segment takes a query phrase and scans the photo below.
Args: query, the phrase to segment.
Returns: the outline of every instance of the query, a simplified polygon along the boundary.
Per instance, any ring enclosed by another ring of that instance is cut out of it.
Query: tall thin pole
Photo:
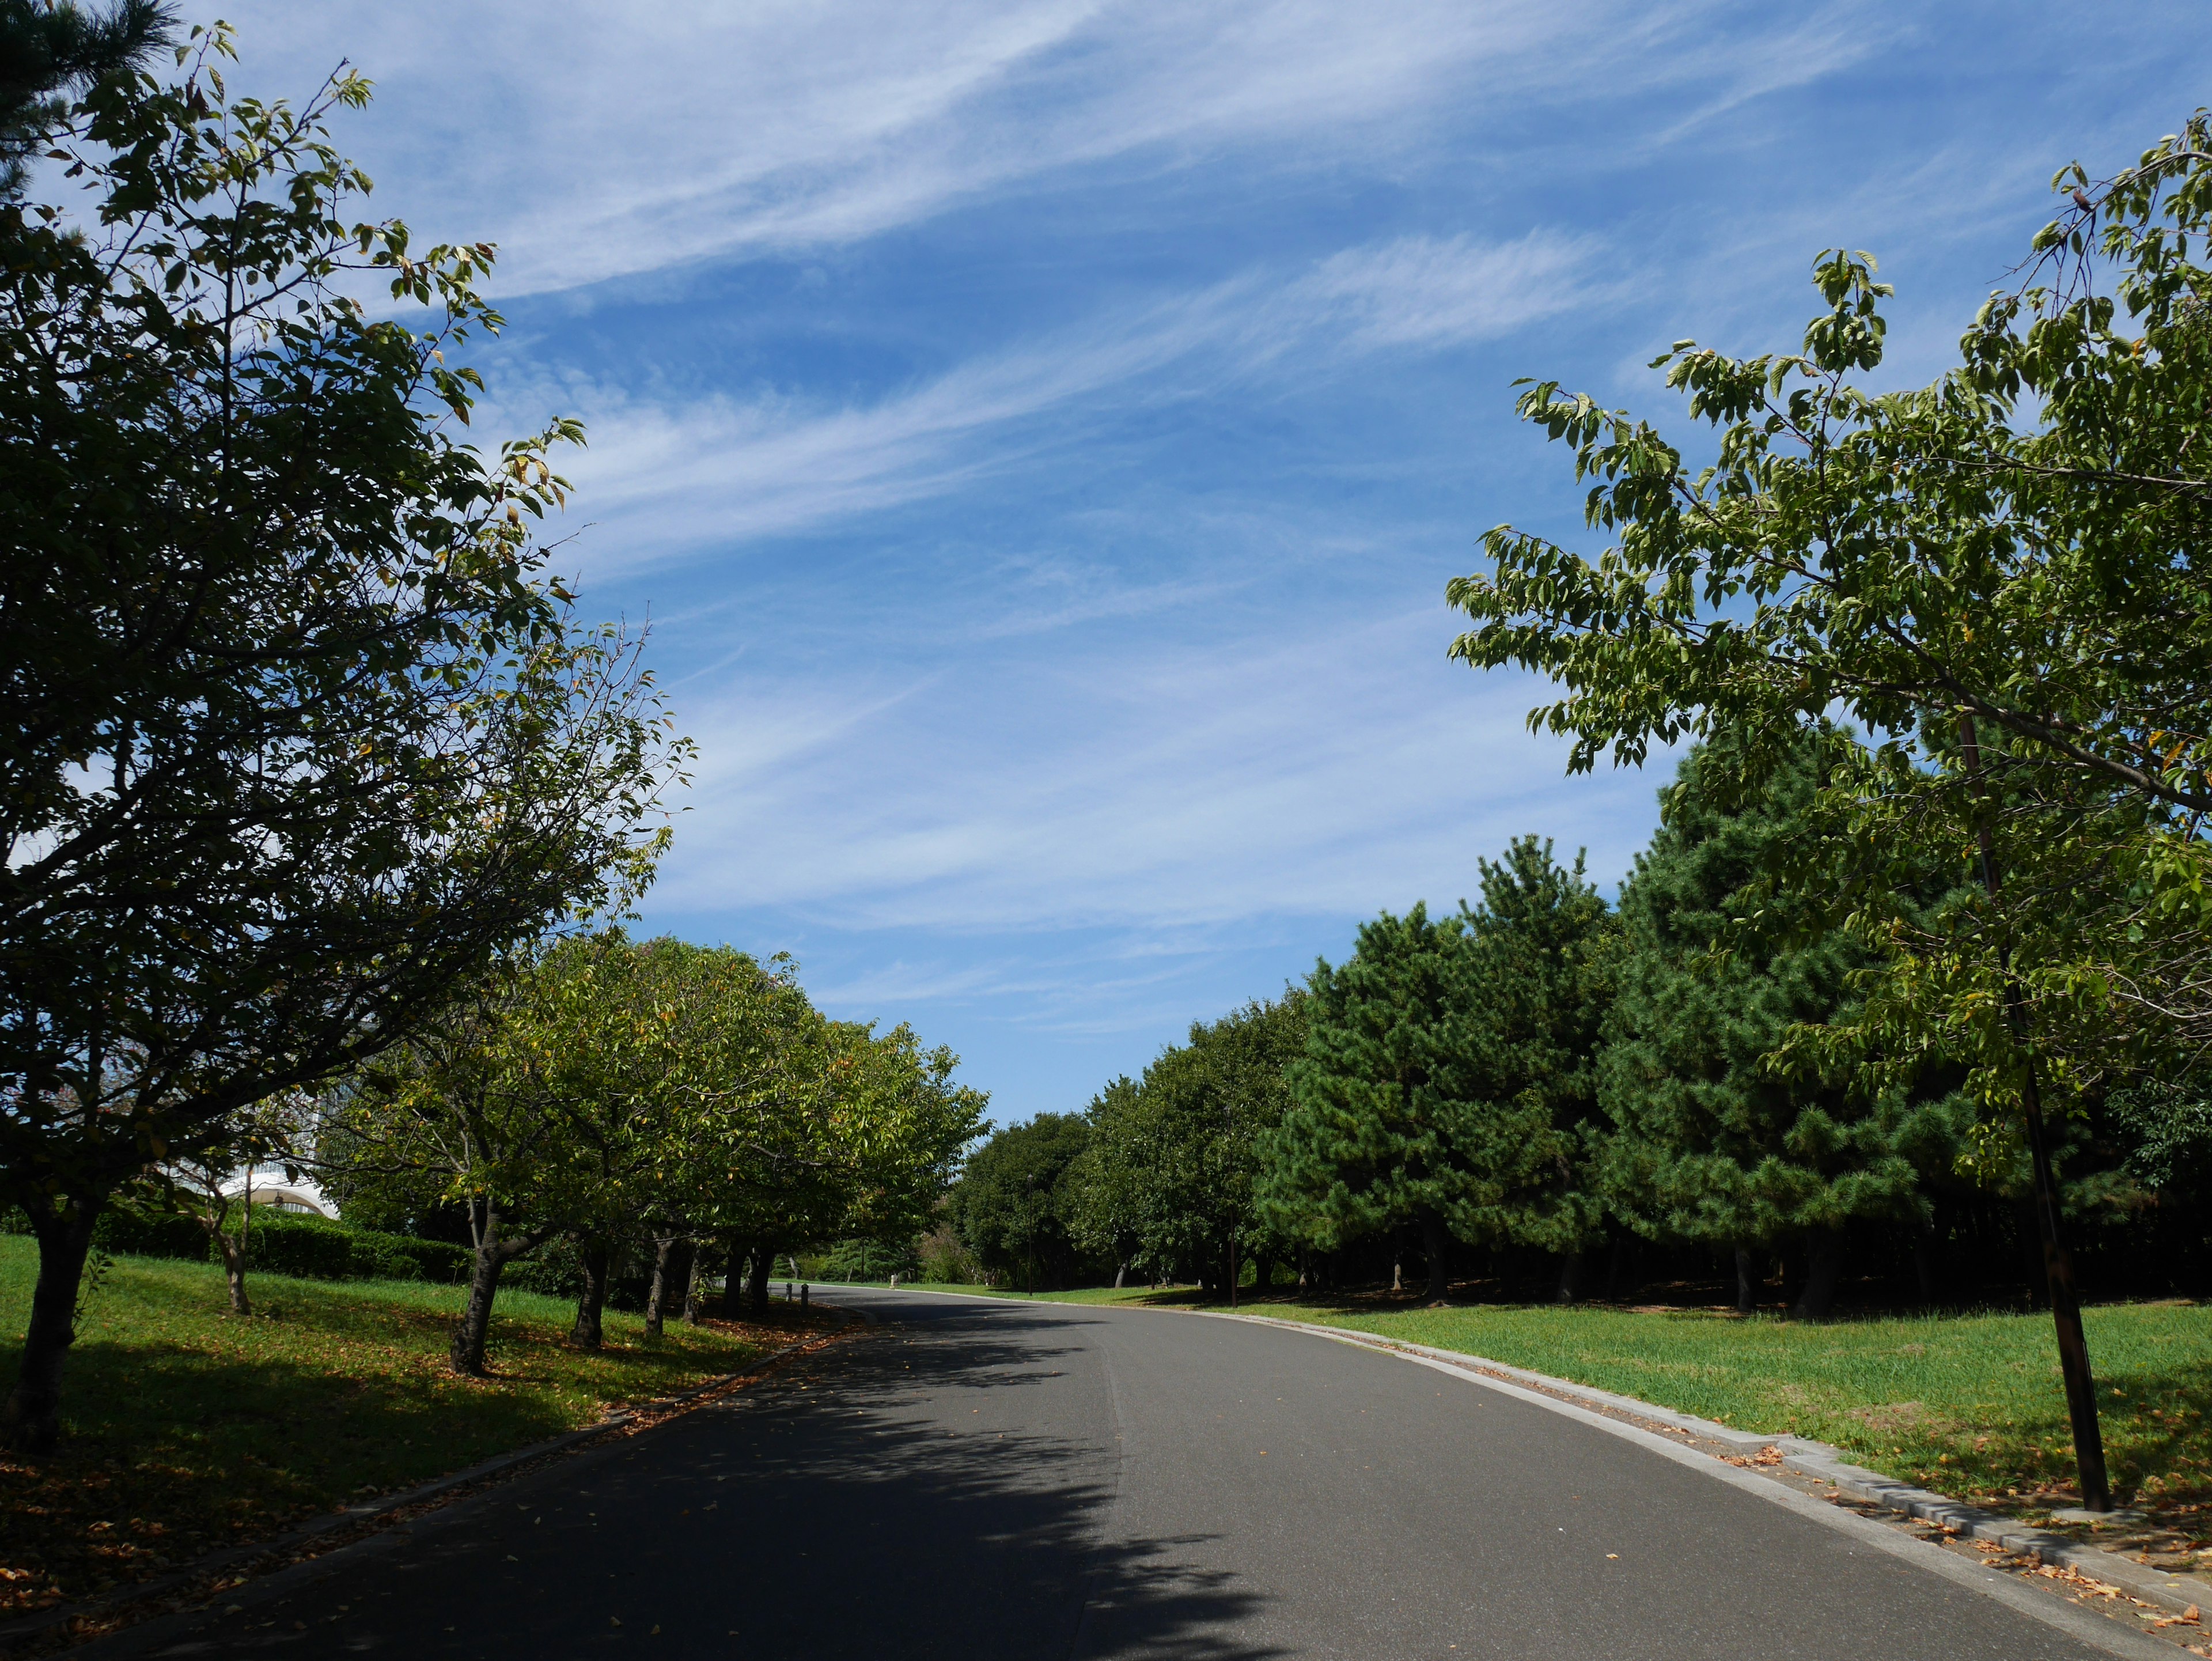
[[[2031,1157],[2033,1208],[2037,1217],[2084,1508],[2094,1512],[2109,1512],[2112,1506],[2091,1368],[2070,1256],[2061,1232],[2061,1215],[2035,1065],[2021,989],[2010,969],[2008,946],[2000,940],[2000,962],[2008,1025],[2025,1059],[2021,1101]],[[1973,716],[1963,710],[1959,720],[1966,770],[1985,805],[1987,800]],[[1976,830],[1984,890],[1995,901],[2002,881],[1985,816]]]

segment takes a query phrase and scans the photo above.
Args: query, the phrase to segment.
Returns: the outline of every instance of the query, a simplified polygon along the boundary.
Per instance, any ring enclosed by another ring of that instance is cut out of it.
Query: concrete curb
[[[500,1455],[410,1489],[328,1512],[284,1535],[219,1550],[150,1580],[119,1588],[90,1602],[63,1604],[0,1626],[0,1655],[9,1654],[69,1622],[119,1611],[143,1601],[160,1598],[201,1579],[270,1555],[290,1551],[337,1530],[366,1524],[373,1526],[362,1537],[301,1562],[276,1567],[250,1579],[266,1582],[295,1570],[312,1569],[379,1539],[378,1519],[433,1502],[465,1488],[472,1488],[511,1469],[623,1429],[642,1417],[673,1413],[704,1396],[753,1376],[823,1340],[818,1336],[787,1345],[726,1374],[716,1376],[678,1394],[629,1409],[591,1425]],[[129,1633],[139,1623],[86,1640],[90,1643]]]
[[[1628,1397],[1480,1357],[1321,1323],[1215,1311],[1181,1311],[1319,1334],[1374,1350],[1410,1354],[1479,1376],[1487,1376],[1602,1411],[1624,1415],[1679,1434],[1721,1444],[1749,1458],[1774,1449],[1782,1469],[1830,1484],[1848,1496],[1932,1524],[1948,1534],[1991,1542],[2009,1553],[2118,1587],[2129,1595],[2178,1614],[2190,1608],[2212,1609],[2212,1581],[2154,1568],[2109,1550],[2027,1526],[2012,1519],[1850,1463],[1831,1445],[1789,1435],[1761,1435]]]

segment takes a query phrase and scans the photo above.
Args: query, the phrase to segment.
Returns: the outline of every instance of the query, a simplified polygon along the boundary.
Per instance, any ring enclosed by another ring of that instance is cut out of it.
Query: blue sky
[[[340,138],[379,180],[374,205],[431,238],[497,240],[507,337],[487,358],[489,432],[577,414],[591,429],[563,557],[595,611],[652,621],[656,670],[702,756],[647,925],[798,958],[820,1004],[951,1043],[1001,1119],[1073,1109],[1185,1029],[1345,952],[1360,916],[1473,893],[1477,857],[1533,830],[1616,881],[1655,823],[1653,771],[1565,779],[1560,747],[1523,729],[1539,686],[1449,665],[1443,586],[1506,519],[1588,545],[1566,459],[1512,420],[1512,378],[1535,374],[1673,420],[1646,362],[1681,336],[1745,351],[1790,347],[1814,304],[1806,273],[1823,246],[1869,248],[1897,285],[1890,377],[1924,380],[2049,214],[2048,176],[2075,156],[2107,173],[2212,94],[2212,34],[2202,4],[1107,3],[605,4],[257,0],[216,9],[240,28],[246,89],[299,96],[343,56],[380,87]]]

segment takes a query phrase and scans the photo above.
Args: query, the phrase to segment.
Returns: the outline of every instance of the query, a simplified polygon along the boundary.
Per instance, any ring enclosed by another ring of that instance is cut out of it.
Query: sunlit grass
[[[1759,1432],[1799,1435],[1829,1443],[1885,1475],[2015,1512],[2077,1503],[2070,1433],[2049,1316],[2004,1312],[1810,1323],[1695,1311],[1479,1305],[1435,1310],[1370,1299],[1247,1301],[1249,1311],[1333,1324],[1491,1359]],[[2112,1479],[2123,1500],[2169,1512],[2212,1499],[2212,1307],[2164,1302],[2093,1307],[2084,1313]],[[1197,1307],[1187,1293],[1162,1299]]]

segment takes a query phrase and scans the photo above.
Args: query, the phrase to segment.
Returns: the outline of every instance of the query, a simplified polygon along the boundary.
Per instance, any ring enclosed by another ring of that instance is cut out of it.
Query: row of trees
[[[471,441],[480,352],[501,320],[481,295],[489,245],[417,246],[402,221],[356,217],[370,181],[332,146],[330,118],[367,102],[368,83],[342,70],[301,108],[236,95],[224,84],[225,31],[179,28],[155,0],[121,0],[100,15],[46,0],[0,2],[0,1202],[25,1218],[40,1256],[21,1373],[3,1410],[8,1439],[30,1451],[52,1445],[88,1250],[102,1212],[261,1158],[313,1159],[338,1191],[391,1213],[465,1212],[477,1256],[453,1363],[476,1372],[501,1268],[556,1235],[574,1238],[597,1281],[621,1241],[708,1239],[744,1242],[762,1278],[773,1245],[818,1230],[912,1227],[981,1110],[941,1051],[820,1016],[780,965],[613,932],[668,843],[664,801],[690,763],[629,630],[584,622],[538,527],[567,500],[553,454],[584,435],[572,421],[501,444]]]
[[[1048,1116],[1001,1131],[969,1161],[954,1207],[963,1238],[1000,1271],[1054,1283],[1106,1269],[1186,1274],[1209,1288],[1270,1281],[1278,1264],[1317,1281],[1335,1255],[1364,1240],[1416,1244],[1432,1299],[1447,1295],[1454,1256],[1467,1246],[1549,1256],[1562,1297],[1575,1296],[1591,1249],[1629,1235],[1734,1256],[1744,1307],[1777,1250],[1805,1262],[1800,1310],[1825,1315],[1836,1290],[1846,1230],[1869,1221],[1923,1236],[1941,1195],[1966,1184],[1961,1158],[1984,1158],[1975,1178],[1998,1193],[2026,1187],[2020,1163],[1990,1164],[1955,1065],[1880,1087],[1785,1055],[1794,1034],[1853,1019],[1875,957],[1851,932],[1824,922],[1812,895],[1775,877],[1817,832],[1822,745],[1808,740],[1753,800],[1717,800],[1709,781],[1725,769],[1706,748],[1692,751],[1666,794],[1666,823],[1611,908],[1583,873],[1533,837],[1480,863],[1480,902],[1439,917],[1422,907],[1364,924],[1346,962],[1319,964],[1306,984],[1193,1030],[1135,1080],[1118,1079],[1079,1115]]]
[[[698,1281],[718,1250],[731,1305],[747,1278],[756,1311],[765,1304],[770,1263],[797,1245],[847,1236],[911,1238],[927,1221],[981,1121],[984,1097],[954,1080],[950,1051],[923,1049],[905,1025],[886,1033],[820,1015],[781,964],[666,939],[635,944],[617,932],[563,940],[505,971],[346,1081],[331,1098],[316,1130],[315,1162],[348,1210],[420,1226],[437,1211],[464,1214],[476,1262],[450,1355],[456,1372],[481,1374],[494,1298],[504,1268],[557,1238],[576,1243],[582,1271],[575,1342],[598,1348],[611,1267],[627,1252],[653,1264],[646,1322],[656,1334],[674,1297],[696,1315]]]
[[[1814,265],[1822,305],[1796,351],[1737,357],[1686,340],[1656,362],[1713,434],[1700,466],[1650,424],[1544,381],[1522,397],[1522,416],[1573,447],[1589,525],[1612,545],[1588,557],[1508,524],[1486,535],[1491,569],[1449,585],[1471,625],[1451,652],[1473,666],[1536,670],[1559,689],[1530,723],[1571,739],[1571,771],[1693,742],[1660,835],[1610,917],[1586,882],[1526,842],[1484,873],[1483,904],[1453,917],[1384,917],[1364,928],[1352,960],[1311,980],[1304,1053],[1286,1069],[1291,1106],[1253,1146],[1253,1200],[1227,1238],[1339,1240],[1397,1221],[1420,1230],[1436,1293],[1452,1239],[1517,1239],[1556,1251],[1566,1276],[1604,1221],[1738,1250],[1788,1235],[1805,1242],[1809,1308],[1832,1291],[1843,1225],[1869,1218],[1914,1232],[1947,1183],[2023,1194],[2039,1233],[2087,1506],[2110,1505],[2066,1213],[2203,1169],[2207,1094],[2197,1063],[2212,1029],[2212,686],[2205,426],[2212,418],[2212,117],[2203,112],[2111,179],[2062,170],[2063,215],[2034,237],[2018,285],[1991,298],[1961,339],[1961,364],[1923,390],[1875,394],[1889,294],[1869,256],[1832,250]],[[1080,1244],[1094,1187],[1075,1174],[1121,1159],[1110,1091],[1089,1115],[1061,1230]]]

